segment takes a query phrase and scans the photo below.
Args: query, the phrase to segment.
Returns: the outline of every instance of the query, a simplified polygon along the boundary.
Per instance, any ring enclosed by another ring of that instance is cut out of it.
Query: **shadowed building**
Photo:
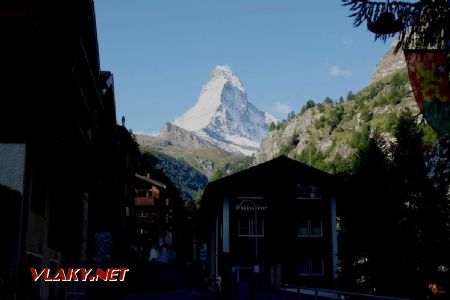
[[[255,280],[258,286],[277,287],[285,283],[304,286],[329,287],[333,285],[336,273],[337,261],[336,210],[337,184],[334,176],[303,164],[297,161],[282,156],[210,183],[205,190],[202,202],[202,219],[205,237],[207,241],[207,272],[215,277],[220,277],[224,290],[229,291],[242,284],[252,284]]]
[[[113,260],[114,248],[113,238],[120,230],[120,217],[125,215],[124,202],[128,196],[124,181],[116,176],[119,169],[117,162],[119,140],[117,136],[113,75],[100,69],[93,0],[47,1],[0,1],[0,35],[2,42],[0,49],[0,109],[2,113],[0,120],[0,184],[18,192],[14,194],[3,188],[1,204],[7,210],[1,210],[2,218],[2,236],[7,236],[5,250],[1,252],[0,297],[7,297],[52,299],[65,296],[65,284],[51,285],[43,282],[31,283],[29,267],[49,267],[53,270],[59,267],[75,267],[89,263],[100,265]]]
[[[150,175],[144,176],[136,174],[135,193],[135,197],[134,202],[130,209],[129,215],[131,219],[130,230],[129,236],[132,237],[132,246],[139,261],[146,262],[172,263],[175,257],[175,253],[173,250],[173,211],[171,198],[169,200],[166,184],[153,179]]]

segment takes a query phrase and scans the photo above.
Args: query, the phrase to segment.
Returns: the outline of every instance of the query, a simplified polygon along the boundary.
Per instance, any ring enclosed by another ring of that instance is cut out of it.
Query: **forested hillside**
[[[401,113],[407,111],[417,116],[424,133],[423,140],[424,144],[432,145],[436,140],[436,134],[418,115],[419,111],[413,98],[406,70],[400,70],[368,86],[356,94],[349,92],[345,99],[341,97],[335,100],[328,97],[319,102],[310,99],[300,110],[297,114],[291,113],[288,119],[277,125],[273,125],[268,137],[263,142],[260,149],[255,156],[254,165],[283,154],[323,170],[333,173],[345,170],[351,165],[358,150],[366,146],[370,136],[376,131],[386,142],[386,148],[396,141],[393,133]]]
[[[182,160],[176,159],[172,157],[159,152],[152,151],[147,148],[143,150],[156,160],[156,167],[164,171],[164,172],[181,192],[182,192],[185,199],[191,199],[199,190],[203,190],[208,182],[208,178],[196,169],[186,162]]]

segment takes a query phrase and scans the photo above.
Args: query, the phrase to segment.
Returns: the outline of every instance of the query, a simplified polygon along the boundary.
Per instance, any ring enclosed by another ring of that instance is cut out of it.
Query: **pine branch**
[[[365,22],[368,24],[374,23],[379,18],[381,14],[388,12],[394,14],[396,18],[404,24],[404,28],[399,33],[399,41],[394,52],[411,48],[422,49],[445,49],[447,40],[449,39],[448,33],[450,26],[449,21],[450,19],[447,0],[423,0],[413,3],[402,1],[395,1],[391,2],[387,1],[349,0],[342,0],[343,5],[349,7],[351,13],[349,17],[354,18],[353,27],[358,27]],[[395,33],[387,34],[375,34],[375,40],[380,39],[385,42],[389,37],[393,37]]]

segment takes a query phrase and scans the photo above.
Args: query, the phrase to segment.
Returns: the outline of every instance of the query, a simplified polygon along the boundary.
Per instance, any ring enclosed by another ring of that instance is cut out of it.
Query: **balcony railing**
[[[152,206],[156,203],[155,202],[153,197],[135,197],[135,206]]]
[[[137,222],[140,223],[153,223],[159,218],[159,214],[157,213],[152,213],[148,215],[139,215],[135,216]]]
[[[289,294],[296,294],[298,298],[308,297],[310,298],[315,297],[312,299],[338,299],[336,300],[345,299],[357,299],[380,300],[409,300],[409,298],[403,298],[387,296],[372,294],[367,294],[351,292],[323,289],[308,288],[302,287],[296,287],[285,285],[282,289],[285,298]]]

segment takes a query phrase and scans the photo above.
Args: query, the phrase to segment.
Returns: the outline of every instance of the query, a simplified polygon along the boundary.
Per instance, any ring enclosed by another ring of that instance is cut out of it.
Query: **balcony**
[[[159,218],[159,214],[157,213],[150,213],[152,214],[140,215],[135,216],[137,222],[140,223],[155,223],[158,218]]]
[[[135,197],[135,201],[134,205],[137,206],[153,206],[155,204],[154,199],[153,197]]]

